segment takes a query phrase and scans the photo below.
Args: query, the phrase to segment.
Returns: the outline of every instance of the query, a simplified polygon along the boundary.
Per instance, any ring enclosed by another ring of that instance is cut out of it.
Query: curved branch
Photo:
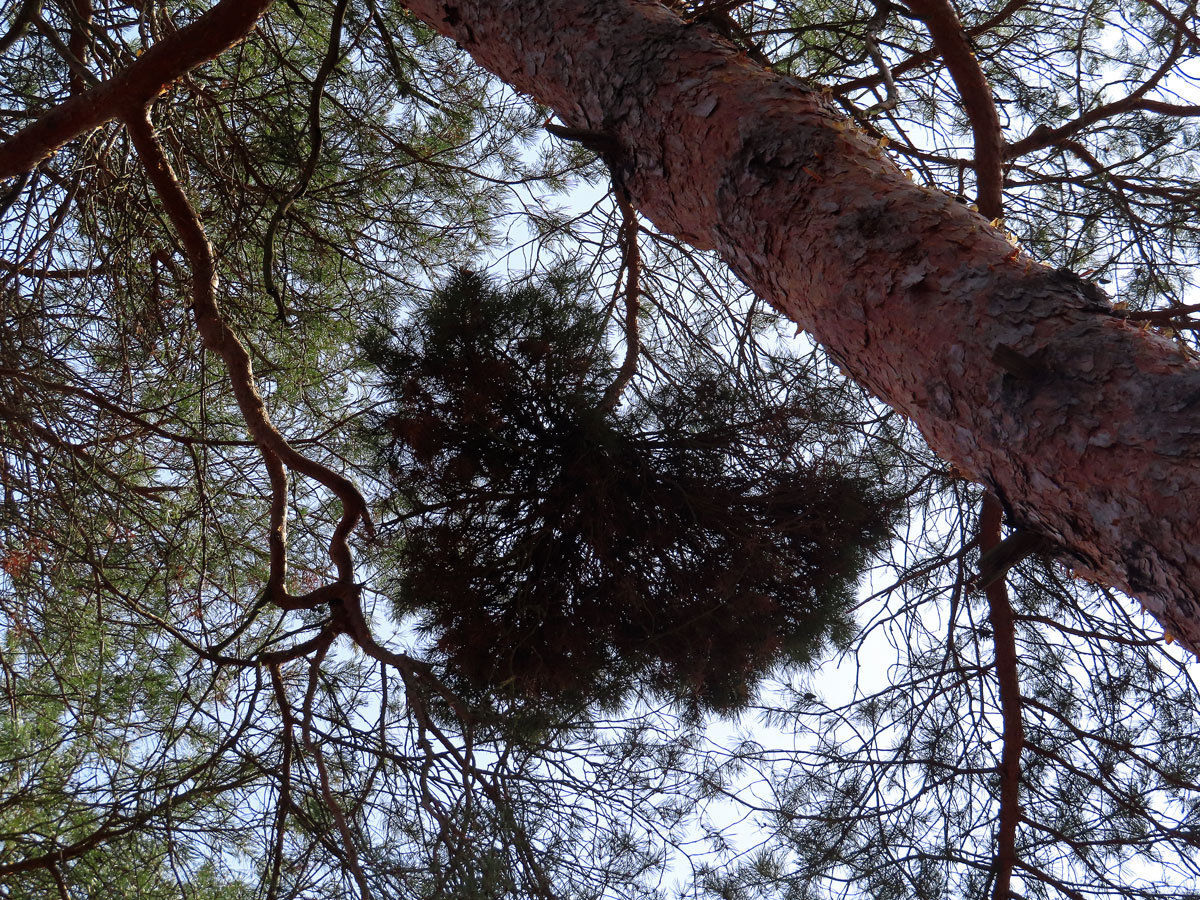
[[[993,220],[1001,216],[1003,203],[1003,176],[1004,138],[991,88],[973,51],[969,40],[950,0],[909,0],[909,6],[924,22],[962,98],[964,109],[971,123],[974,138],[977,191],[977,205],[983,216]]]
[[[271,4],[271,0],[221,0],[208,13],[148,49],[122,73],[83,93],[79,93],[41,116],[0,145],[0,179],[7,179],[29,171],[68,141],[115,118],[136,116],[138,111],[160,94],[175,80],[244,39]]]
[[[61,39],[57,32],[38,14],[33,19],[33,25],[66,64],[71,72],[70,82],[72,95],[79,94],[87,87],[98,87],[101,82],[87,67],[85,63],[75,50]],[[72,43],[77,46],[79,42],[72,33]]]
[[[226,366],[236,402],[267,467],[272,487],[271,522],[269,532],[271,567],[269,590],[272,600],[287,609],[337,599],[353,581],[353,565],[347,538],[360,520],[370,527],[365,500],[349,480],[294,450],[271,422],[256,384],[248,351],[222,316],[216,297],[217,277],[215,256],[199,218],[175,176],[154,131],[147,107],[125,120],[131,140],[181,242],[192,269],[192,296],[195,319],[205,347],[219,356]],[[286,501],[287,467],[329,488],[341,500],[343,511],[330,543],[329,554],[338,571],[338,582],[298,599],[286,593]]]
[[[311,144],[308,157],[296,184],[279,203],[269,223],[264,239],[262,260],[264,287],[275,303],[280,321],[286,324],[287,318],[284,300],[274,278],[274,254],[276,234],[283,219],[292,206],[305,192],[315,172],[323,146],[323,133],[320,116],[320,104],[326,83],[340,56],[340,41],[348,0],[338,0],[333,11],[333,18],[325,56],[313,82],[308,111],[308,123]]]
[[[623,267],[626,271],[624,336],[625,344],[625,355],[614,381],[607,387],[600,404],[601,410],[610,411],[615,409],[623,393],[636,371],[640,345],[638,318],[640,307],[640,253],[638,245],[638,222],[627,192],[619,186],[615,192],[616,202],[622,216]]]
[[[1122,163],[1108,165],[1100,161],[1082,144],[1074,140],[1066,139],[1059,142],[1058,146],[1071,153],[1089,167],[1093,173],[1106,179],[1114,186],[1121,190],[1131,193],[1157,197],[1178,202],[1188,200],[1200,192],[1200,188],[1185,189],[1138,183],[1116,173],[1115,168]]]
[[[898,105],[899,97],[892,69],[878,44],[879,33],[886,24],[888,14],[893,7],[890,3],[876,0],[876,12],[869,21],[863,40],[867,53],[876,66],[883,80],[886,92],[884,100],[876,103],[863,111],[862,117],[871,118],[880,113],[894,109]]]
[[[1174,70],[1183,48],[1182,34],[1177,31],[1173,45],[1165,60],[1151,76],[1129,95],[1119,100],[1097,106],[1074,119],[1056,127],[1051,127],[1044,124],[1038,125],[1027,137],[1008,145],[1004,151],[1004,159],[1011,160],[1059,143],[1089,126],[1114,116],[1134,111],[1143,111],[1178,117],[1200,116],[1200,105],[1180,105],[1146,98],[1146,94],[1153,89]]]
[[[19,8],[13,21],[8,30],[0,39],[0,54],[6,53],[25,33],[35,18],[40,15],[43,0],[25,0]]]
[[[1030,5],[1033,0],[1011,0],[1005,6],[987,20],[965,31],[970,38],[987,33],[1010,18],[1022,9]],[[915,53],[896,65],[890,67],[893,78],[930,64],[938,57],[938,51],[936,47],[929,50]],[[884,79],[883,72],[874,75],[862,77],[833,87],[833,92],[837,95],[842,96],[861,90],[878,86]]]

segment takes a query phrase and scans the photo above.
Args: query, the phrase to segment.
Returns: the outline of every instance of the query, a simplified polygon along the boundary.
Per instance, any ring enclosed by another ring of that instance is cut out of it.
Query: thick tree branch
[[[980,212],[990,220],[1001,218],[1003,205],[1003,156],[1004,138],[992,91],[950,0],[908,0],[908,5],[925,23],[936,49],[941,55],[962,99],[964,108],[972,127],[975,152],[975,166],[978,196],[976,202]]]
[[[971,38],[988,33],[1011,18],[1022,9],[1031,5],[1032,0],[1009,0],[1009,2],[988,19],[967,30],[966,34]],[[939,52],[936,47],[929,50],[913,54],[899,63],[890,67],[893,78],[928,65],[938,58]],[[884,73],[877,74],[853,80],[836,86],[835,93],[841,96],[868,88],[875,87],[884,81]]]
[[[614,380],[607,388],[601,402],[601,408],[611,411],[616,408],[623,393],[636,371],[640,345],[638,318],[640,307],[640,255],[638,243],[639,228],[635,212],[624,189],[618,186],[615,191],[616,203],[622,217],[621,234],[623,253],[622,267],[626,274],[624,297],[625,311],[624,328],[625,353],[622,363]]]
[[[1003,728],[1001,760],[999,765],[1000,793],[993,875],[993,900],[1007,900],[1011,895],[1012,872],[1017,861],[1016,836],[1019,819],[1019,793],[1024,732],[1013,613],[1003,570],[985,582],[983,561],[1000,552],[1003,507],[998,497],[990,491],[984,494],[980,518],[979,543],[981,558],[981,578],[991,621]],[[993,221],[1003,216],[1003,135],[991,89],[948,0],[910,0],[910,5],[922,15],[961,95],[973,129],[979,211]]]
[[[0,145],[0,181],[28,171],[68,141],[113,119],[133,115],[180,77],[242,40],[271,5],[271,0],[222,0],[197,20],[153,45],[124,71],[109,80],[66,101],[44,114]]]

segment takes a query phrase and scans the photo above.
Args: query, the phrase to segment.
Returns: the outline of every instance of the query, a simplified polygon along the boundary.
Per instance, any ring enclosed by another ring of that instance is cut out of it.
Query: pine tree
[[[794,364],[770,373],[762,394],[738,386],[734,371],[663,358],[677,369],[660,386],[613,409],[604,400],[621,375],[606,346],[604,317],[564,272],[548,283],[499,289],[478,273],[462,270],[409,313],[393,341],[380,329],[368,335],[369,354],[383,369],[388,403],[376,428],[387,428],[386,476],[395,492],[388,504],[401,519],[393,589],[399,615],[420,613],[423,627],[446,657],[447,682],[465,681],[461,694],[516,698],[543,715],[557,707],[620,710],[640,686],[690,706],[734,713],[748,704],[760,680],[780,664],[809,665],[831,639],[844,644],[852,627],[848,616],[865,563],[889,537],[896,502],[873,479],[829,453],[801,459],[795,451],[812,425],[804,416],[805,372]]]
[[[988,2],[955,11],[947,0],[699,3],[560,0],[108,3],[18,0],[0,13],[0,896],[393,897],[1195,897],[1199,692],[1172,636],[1195,646],[1191,427],[1197,135],[1190,77],[1200,43],[1195,4]],[[1126,597],[1072,580],[1062,560],[1092,578],[1139,594],[1171,632],[1166,642]],[[826,349],[794,341],[797,319]],[[870,401],[839,367],[894,407]],[[869,596],[849,595],[866,565]]]

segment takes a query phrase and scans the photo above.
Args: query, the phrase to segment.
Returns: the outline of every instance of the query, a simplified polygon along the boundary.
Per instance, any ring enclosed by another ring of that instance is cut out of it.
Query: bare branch
[[[973,51],[968,38],[950,0],[910,0],[909,7],[924,21],[936,48],[941,55],[962,97],[964,109],[971,123],[974,137],[978,208],[989,220],[1002,216],[1003,198],[1003,158],[1004,138],[991,88]]]
[[[1056,127],[1040,124],[1026,138],[1010,144],[1004,150],[1005,159],[1012,160],[1032,152],[1057,144],[1096,123],[1132,111],[1143,111],[1177,117],[1200,116],[1200,105],[1179,105],[1148,98],[1145,96],[1175,69],[1185,45],[1183,32],[1177,32],[1173,44],[1164,60],[1154,73],[1135,90],[1122,99],[1097,106],[1075,118]]]
[[[25,0],[19,9],[9,29],[0,39],[0,54],[6,53],[12,45],[23,36],[29,26],[40,13],[43,0]]]
[[[626,273],[624,337],[625,341],[625,354],[616,378],[606,389],[600,405],[602,409],[610,411],[616,408],[621,396],[636,371],[640,345],[638,318],[640,307],[640,256],[638,244],[638,222],[627,192],[619,186],[615,192],[616,202],[622,216],[621,238],[623,247],[622,267]]]
[[[268,588],[274,601],[285,608],[316,605],[341,595],[353,583],[354,571],[347,539],[352,530],[367,514],[365,500],[349,480],[294,450],[271,422],[256,384],[248,351],[222,316],[216,297],[217,275],[214,254],[199,218],[175,176],[154,131],[147,108],[125,121],[134,145],[180,239],[192,269],[193,312],[205,347],[218,355],[226,365],[237,404],[267,467],[272,487],[271,521],[269,533],[271,556],[271,580]],[[301,598],[290,597],[285,590],[286,564],[286,500],[287,466],[331,489],[343,504],[343,513],[331,540],[329,553],[338,571],[338,581]]]
[[[992,581],[985,589],[992,629],[1003,726],[1003,747],[999,766],[1000,782],[1000,807],[996,838],[993,891],[993,900],[1007,900],[1010,896],[1011,876],[1017,860],[1015,839],[1019,816],[1020,759],[1024,741],[1022,707],[1016,649],[1014,619],[1005,580],[1002,576]],[[982,554],[999,546],[1001,539],[1002,506],[997,496],[989,491],[984,495],[980,518],[979,543]]]
[[[305,748],[312,755],[317,767],[321,794],[325,804],[333,818],[342,840],[345,861],[358,886],[362,900],[370,900],[372,895],[358,856],[354,838],[341,805],[333,794],[329,773],[319,744],[312,736],[312,709],[320,667],[329,648],[327,644],[319,650],[310,663],[309,680],[304,702],[302,735]]]

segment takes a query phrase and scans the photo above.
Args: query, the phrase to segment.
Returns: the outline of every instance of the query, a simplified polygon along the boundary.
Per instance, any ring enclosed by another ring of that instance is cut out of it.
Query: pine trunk
[[[1069,273],[1046,267],[1022,254],[977,214],[940,191],[913,183],[874,142],[840,117],[816,89],[766,70],[702,25],[685,23],[658,3],[633,0],[404,0],[413,13],[458,43],[500,78],[552,108],[568,127],[590,132],[641,211],[659,228],[703,249],[715,249],[748,285],[807,330],[854,379],[914,421],[938,454],[1001,495],[1012,520],[1055,541],[1079,574],[1137,595],[1190,649],[1200,649],[1200,426],[1200,369],[1174,341],[1127,325],[1094,287]]]

